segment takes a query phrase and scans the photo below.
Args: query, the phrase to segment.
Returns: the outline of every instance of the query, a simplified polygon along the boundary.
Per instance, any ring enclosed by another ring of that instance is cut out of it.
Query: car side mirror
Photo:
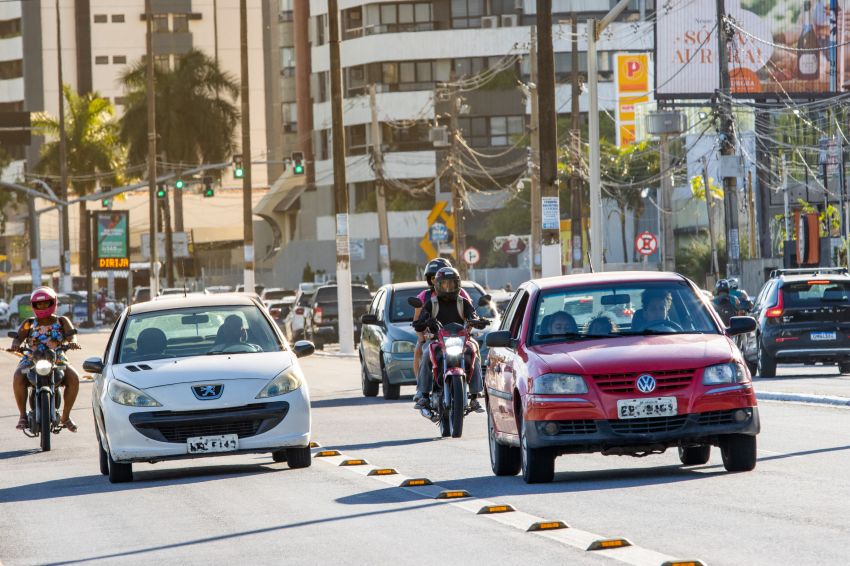
[[[423,302],[417,297],[410,297],[407,299],[407,303],[411,306],[415,308],[422,308],[423,306]]]
[[[511,332],[507,330],[489,332],[485,338],[485,344],[489,347],[502,347],[511,348],[515,347],[515,343],[511,335]]]
[[[755,319],[749,316],[734,316],[730,318],[730,325],[726,329],[726,334],[732,336],[749,333],[755,331],[757,327],[757,323]]]
[[[373,314],[367,314],[362,315],[360,320],[363,325],[378,325],[380,324],[378,320],[377,315]]]
[[[18,338],[18,334],[17,331],[9,331],[7,334],[8,337],[13,339],[17,339]]]
[[[315,347],[313,343],[309,341],[304,340],[296,341],[293,346],[293,350],[297,358],[307,357],[315,352]]]
[[[478,300],[478,306],[488,306],[492,298],[490,294],[483,294]]]
[[[97,357],[92,357],[86,359],[83,363],[83,368],[84,370],[92,373],[99,374],[103,372],[104,364],[101,358]]]

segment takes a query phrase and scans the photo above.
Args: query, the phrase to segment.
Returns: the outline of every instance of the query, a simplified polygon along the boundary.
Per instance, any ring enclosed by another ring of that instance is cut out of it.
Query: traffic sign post
[[[463,259],[469,266],[474,265],[478,263],[480,259],[480,254],[478,250],[473,247],[469,247],[464,251],[463,255]]]
[[[635,240],[635,246],[636,252],[646,257],[656,252],[658,247],[658,241],[655,235],[649,232],[643,232],[638,234]]]

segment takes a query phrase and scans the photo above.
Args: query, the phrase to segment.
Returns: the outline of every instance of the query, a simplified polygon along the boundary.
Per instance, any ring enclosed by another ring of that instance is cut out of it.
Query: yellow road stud
[[[527,530],[527,532],[546,530],[550,530],[570,528],[564,522],[560,521],[542,521],[533,523]]]
[[[470,497],[470,495],[467,491],[463,490],[444,490],[439,493],[434,499],[448,499],[463,498]]]
[[[394,475],[398,474],[397,470],[390,468],[375,468],[377,469],[370,470],[367,475],[370,476],[375,476]]]
[[[615,538],[613,539],[602,539],[593,541],[587,549],[589,551],[602,550],[633,546],[627,539],[621,538]]]
[[[309,444],[309,448],[320,448],[321,446],[321,444],[317,442],[313,441],[312,440]]]
[[[705,563],[700,560],[677,560],[673,561],[665,561],[661,566],[705,566]]]
[[[368,461],[361,459],[347,459],[338,464],[341,466],[355,466],[366,465]]]
[[[405,480],[401,483],[400,487],[408,487],[421,486],[432,485],[431,479],[423,478],[414,478]]]
[[[513,512],[516,510],[513,506],[504,504],[506,505],[487,505],[482,507],[476,514],[493,514],[509,512]]]
[[[324,457],[339,456],[342,454],[337,450],[323,450],[321,451],[316,453],[314,457]]]

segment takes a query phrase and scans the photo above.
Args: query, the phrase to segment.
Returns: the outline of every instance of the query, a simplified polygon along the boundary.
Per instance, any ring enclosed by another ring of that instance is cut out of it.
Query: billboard
[[[850,21],[847,17],[850,0],[726,0],[725,5],[733,34],[728,51],[729,67],[732,93],[741,97],[759,98],[781,96],[827,96],[831,92],[840,91],[844,81],[846,60],[850,53],[846,45],[850,32]],[[719,86],[719,70],[717,58],[716,0],[673,0],[667,10],[659,10],[657,19],[656,84],[659,98],[705,97],[714,93]],[[831,20],[835,20],[834,50],[830,32]]]
[[[94,266],[96,270],[129,269],[130,263],[129,228],[129,211],[96,211],[92,213],[95,218],[95,259]]]
[[[636,141],[635,112],[636,105],[650,102],[651,81],[650,58],[649,53],[615,53],[615,87],[617,99],[616,112],[616,122],[617,146],[623,146]]]

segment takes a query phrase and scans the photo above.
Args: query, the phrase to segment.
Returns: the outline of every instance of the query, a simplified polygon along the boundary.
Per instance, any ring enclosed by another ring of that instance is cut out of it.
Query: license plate
[[[632,399],[617,400],[618,417],[621,419],[629,419],[674,416],[677,414],[677,401],[675,397],[660,397],[656,398]]]
[[[812,332],[810,336],[812,341],[831,341],[837,339],[837,335],[835,331],[829,332]]]
[[[193,454],[203,453],[226,452],[238,450],[238,436],[234,434],[222,435],[194,437],[187,438],[188,453]]]

